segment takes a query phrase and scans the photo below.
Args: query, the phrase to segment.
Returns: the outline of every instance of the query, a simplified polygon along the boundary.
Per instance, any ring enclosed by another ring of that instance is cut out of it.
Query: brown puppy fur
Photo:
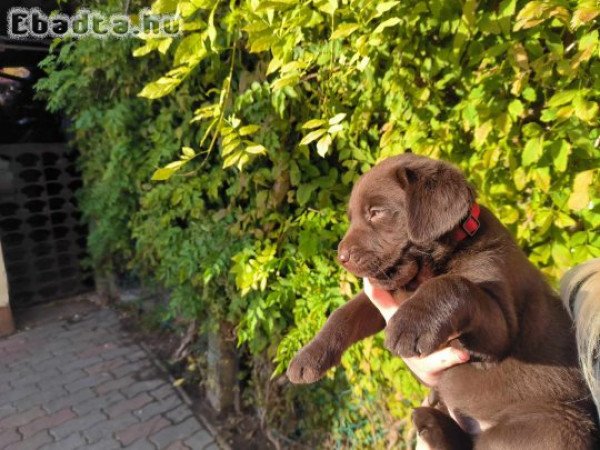
[[[595,448],[598,431],[596,411],[579,368],[571,320],[555,294],[497,219],[483,206],[480,217],[481,227],[474,236],[458,241],[454,237],[453,231],[467,216],[476,196],[462,174],[450,164],[410,154],[404,154],[383,161],[362,177],[353,189],[349,205],[350,228],[340,244],[338,256],[342,264],[357,276],[370,278],[373,284],[388,290],[415,290],[399,307],[386,328],[386,346],[397,356],[427,355],[444,346],[455,335],[471,355],[471,362],[445,370],[436,389],[444,408],[418,408],[412,418],[422,438],[434,449],[558,449],[581,450]],[[321,378],[328,369],[339,363],[341,355],[351,344],[385,328],[385,320],[363,292],[333,313],[317,336],[297,354],[288,369],[288,378],[295,383],[311,383]]]

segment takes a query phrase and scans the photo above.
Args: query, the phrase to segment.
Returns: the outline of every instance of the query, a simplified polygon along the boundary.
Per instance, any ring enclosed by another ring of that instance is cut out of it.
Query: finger
[[[424,358],[422,358],[421,365],[430,368],[432,372],[438,372],[470,360],[470,354],[465,350],[452,347],[447,347]]]
[[[449,347],[438,351],[425,357],[411,357],[403,358],[406,364],[418,375],[424,377],[429,374],[434,375],[452,366],[466,362],[469,358],[469,353],[463,350],[459,350]]]
[[[425,358],[417,357],[406,357],[402,358],[406,365],[421,382],[426,385],[431,387],[436,385],[439,378],[440,373],[437,367],[433,368],[429,362],[429,357]]]
[[[417,433],[416,445],[415,450],[431,450],[431,448]]]
[[[370,286],[371,293],[370,297],[373,302],[377,303],[383,307],[389,308],[390,307],[396,307],[397,303],[391,293],[385,290],[371,286]]]
[[[436,386],[443,371],[449,368],[465,362],[469,359],[469,355],[466,351],[458,350],[451,348],[445,348],[425,357],[415,357],[403,358],[406,364],[417,377],[427,386]]]
[[[386,308],[390,307],[398,305],[394,298],[389,291],[379,288],[373,286],[368,278],[363,278],[363,289],[372,302]]]
[[[373,287],[370,281],[366,276],[364,279],[363,277],[363,289],[369,298],[371,298],[373,293]]]

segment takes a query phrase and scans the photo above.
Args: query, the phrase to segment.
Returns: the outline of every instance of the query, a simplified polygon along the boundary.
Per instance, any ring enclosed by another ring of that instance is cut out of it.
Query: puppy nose
[[[341,250],[341,248],[338,252],[338,258],[341,263],[345,263],[349,261],[350,259],[350,252],[347,250]]]

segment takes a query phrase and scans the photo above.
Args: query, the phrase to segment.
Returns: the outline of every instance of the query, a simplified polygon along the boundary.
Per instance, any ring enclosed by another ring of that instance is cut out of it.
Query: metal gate
[[[0,145],[0,237],[8,277],[11,307],[17,308],[89,291],[93,286],[93,276],[81,267],[80,262],[85,255],[86,228],[82,223],[74,192],[81,186],[81,179],[75,165],[76,154],[63,143],[35,144],[22,144]]]

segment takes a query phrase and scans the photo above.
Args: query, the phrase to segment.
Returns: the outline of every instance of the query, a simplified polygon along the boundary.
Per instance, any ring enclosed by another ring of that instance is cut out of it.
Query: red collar
[[[479,229],[481,225],[479,219],[480,211],[480,207],[475,201],[471,206],[468,217],[463,221],[460,224],[454,231],[454,239],[457,241],[461,241],[467,237],[471,237],[475,235]]]

